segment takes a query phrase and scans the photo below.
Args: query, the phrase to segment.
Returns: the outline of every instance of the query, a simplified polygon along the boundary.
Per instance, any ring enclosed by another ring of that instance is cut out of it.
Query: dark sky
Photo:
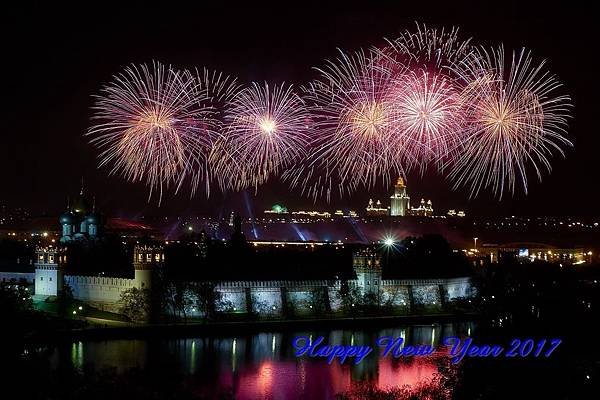
[[[315,76],[310,67],[322,65],[324,58],[334,57],[337,47],[349,50],[367,47],[414,25],[415,20],[437,26],[459,26],[465,38],[471,36],[479,43],[493,45],[503,42],[507,48],[529,47],[537,57],[549,59],[549,68],[561,78],[575,103],[575,117],[571,122],[570,132],[576,148],[568,150],[566,159],[554,158],[552,175],[546,175],[542,183],[531,180],[529,195],[506,196],[500,203],[489,194],[470,201],[464,191],[453,192],[449,184],[434,176],[409,176],[409,192],[413,198],[430,197],[437,209],[466,208],[470,213],[483,215],[506,214],[598,215],[600,201],[599,136],[597,126],[600,108],[597,53],[599,36],[598,12],[589,5],[576,6],[573,1],[557,7],[549,1],[535,4],[519,1],[482,1],[470,4],[448,1],[438,4],[428,1],[395,1],[380,5],[376,2],[300,3],[296,6],[272,5],[241,6],[230,2],[208,7],[203,0],[195,7],[170,1],[158,6],[128,7],[104,4],[80,9],[57,5],[4,10],[1,24],[4,109],[0,150],[0,202],[13,206],[24,206],[36,213],[56,214],[64,207],[67,195],[76,193],[82,174],[89,191],[96,194],[98,203],[106,214],[132,216],[141,214],[227,214],[231,208],[243,208],[243,194],[214,195],[209,198],[166,195],[159,209],[154,201],[147,203],[147,189],[141,184],[130,184],[97,168],[96,152],[82,135],[88,127],[93,94],[116,73],[128,64],[157,60],[184,68],[207,66],[239,76],[241,82],[260,81],[301,83]],[[362,208],[370,196],[385,198],[389,191],[381,188],[329,205],[302,199],[279,184],[269,184],[260,188],[256,198],[251,192],[247,197],[256,212],[277,201],[294,208]]]

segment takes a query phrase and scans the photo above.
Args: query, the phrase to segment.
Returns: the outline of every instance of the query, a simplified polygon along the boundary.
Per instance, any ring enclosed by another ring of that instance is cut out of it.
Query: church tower
[[[135,282],[134,286],[140,289],[151,289],[152,283],[152,278],[155,269],[160,268],[164,262],[164,254],[162,246],[144,245],[136,245],[134,248],[134,262],[135,276],[134,278]]]
[[[66,255],[61,254],[57,248],[52,246],[36,247],[35,276],[35,295],[46,296],[57,296],[62,291],[63,285],[64,274],[62,266],[63,262],[62,257],[66,257]]]
[[[406,190],[406,186],[403,178],[399,177],[395,186],[394,187],[394,194],[390,197],[391,201],[390,216],[407,216],[410,208],[410,198],[407,194]]]

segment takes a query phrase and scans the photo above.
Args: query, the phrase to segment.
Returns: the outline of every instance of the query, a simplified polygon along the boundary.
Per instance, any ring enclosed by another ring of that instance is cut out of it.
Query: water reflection
[[[333,344],[374,345],[379,336],[403,337],[407,345],[429,344],[437,347],[444,336],[468,336],[472,329],[472,322],[449,324],[416,325],[376,330],[345,330],[282,332],[270,332],[228,337],[206,337],[160,340],[115,340],[99,342],[76,342],[56,348],[52,357],[53,368],[82,368],[88,363],[99,369],[110,367],[122,371],[132,368],[144,368],[156,371],[168,370],[186,375],[186,384],[194,388],[194,392],[212,398],[226,392],[240,399],[281,398],[332,398],[339,393],[351,391],[354,387],[367,383],[379,389],[395,388],[407,385],[413,387],[431,382],[441,373],[446,374],[447,368],[439,368],[449,360],[442,350],[426,358],[380,358],[378,348],[358,365],[348,363],[341,365],[336,361],[330,366],[324,359],[295,358],[292,342],[296,336],[302,335],[314,338],[324,335],[325,343]]]

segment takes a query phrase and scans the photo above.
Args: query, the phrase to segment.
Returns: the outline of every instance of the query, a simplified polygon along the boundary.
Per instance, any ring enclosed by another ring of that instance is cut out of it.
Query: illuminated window
[[[146,260],[147,262],[151,262],[152,260],[151,256],[152,257],[153,256],[149,253],[147,253],[146,256]]]

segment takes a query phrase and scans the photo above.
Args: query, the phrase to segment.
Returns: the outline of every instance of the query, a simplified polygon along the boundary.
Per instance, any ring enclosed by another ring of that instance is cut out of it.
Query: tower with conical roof
[[[410,198],[407,194],[405,182],[403,178],[399,177],[394,187],[394,194],[390,197],[391,201],[390,214],[392,216],[406,216],[410,208]]]

